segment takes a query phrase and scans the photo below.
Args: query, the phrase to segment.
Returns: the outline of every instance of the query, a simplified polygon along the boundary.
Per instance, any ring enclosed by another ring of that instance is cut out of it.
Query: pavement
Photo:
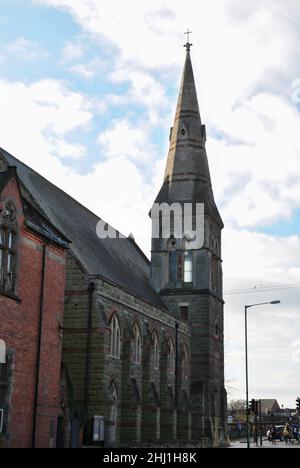
[[[272,443],[266,440],[263,441],[263,445],[262,447],[258,446],[257,448],[256,444],[251,443],[251,448],[260,449],[264,448],[279,449],[296,449],[296,448],[300,449],[300,443],[298,442],[285,444],[287,443],[278,441],[277,440],[276,444],[272,444]],[[246,449],[247,445],[246,441],[239,441],[237,442],[233,442],[230,446],[230,448]]]

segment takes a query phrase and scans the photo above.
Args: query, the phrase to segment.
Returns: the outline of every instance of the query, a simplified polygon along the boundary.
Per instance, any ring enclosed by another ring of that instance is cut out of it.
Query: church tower
[[[188,41],[184,68],[174,123],[170,133],[170,145],[163,185],[155,201],[151,214],[154,235],[152,239],[151,282],[178,321],[185,321],[191,328],[191,341],[189,353],[190,370],[190,387],[189,402],[191,415],[190,422],[190,434],[192,441],[206,443],[211,446],[219,446],[226,438],[226,392],[224,386],[223,293],[222,284],[221,233],[224,226],[214,199],[206,149],[206,129],[201,120],[190,52],[191,45]],[[202,233],[196,242],[193,233],[184,229],[184,212],[189,206],[193,230]],[[164,214],[169,213],[169,235],[166,235],[166,226],[162,227]],[[199,211],[197,207],[202,207],[202,215],[199,219]],[[157,207],[164,207],[158,212]]]

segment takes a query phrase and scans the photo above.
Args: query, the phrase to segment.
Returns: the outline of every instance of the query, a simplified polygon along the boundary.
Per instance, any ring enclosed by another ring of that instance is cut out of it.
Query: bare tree
[[[228,405],[228,409],[235,421],[242,422],[246,421],[246,411],[245,413],[246,404],[245,400],[231,400]]]

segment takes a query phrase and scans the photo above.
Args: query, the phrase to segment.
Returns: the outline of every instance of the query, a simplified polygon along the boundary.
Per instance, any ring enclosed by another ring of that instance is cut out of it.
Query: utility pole
[[[249,422],[250,424],[249,418],[250,414],[249,403],[249,374],[248,351],[248,309],[259,306],[280,304],[282,302],[279,300],[275,300],[275,301],[259,303],[255,304],[245,305],[244,307],[245,323],[245,366],[246,388],[246,419],[247,441],[247,448],[250,449],[250,431]]]
[[[260,445],[262,448],[263,444],[263,434],[262,430],[263,432],[262,421],[262,402],[263,401],[259,400],[259,418],[260,434]]]

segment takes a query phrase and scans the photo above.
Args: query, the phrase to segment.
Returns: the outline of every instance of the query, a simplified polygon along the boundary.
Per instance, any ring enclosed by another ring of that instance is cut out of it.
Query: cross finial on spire
[[[186,48],[187,52],[189,52],[191,47],[192,46],[194,45],[190,43],[190,34],[192,34],[192,30],[191,32],[188,28],[187,32],[183,33],[187,35],[187,43],[183,46]]]

